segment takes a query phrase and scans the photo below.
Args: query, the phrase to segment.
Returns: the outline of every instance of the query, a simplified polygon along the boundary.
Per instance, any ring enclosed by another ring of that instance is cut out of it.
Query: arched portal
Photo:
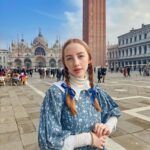
[[[35,66],[38,68],[46,67],[46,62],[45,58],[44,58],[40,56],[38,57],[37,57],[35,62]]]
[[[24,66],[28,69],[32,67],[32,63],[30,59],[28,58],[27,57],[24,61]]]
[[[50,58],[49,65],[51,68],[56,68],[56,61],[53,57],[51,60]]]
[[[62,62],[60,58],[58,61],[58,67],[61,68],[62,66]]]
[[[17,69],[17,67],[21,68],[22,66],[22,61],[19,59],[15,59],[14,64],[16,65],[14,65]]]

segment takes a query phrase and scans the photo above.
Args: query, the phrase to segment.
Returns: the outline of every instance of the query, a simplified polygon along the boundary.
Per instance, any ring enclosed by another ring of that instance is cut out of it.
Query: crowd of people
[[[32,76],[33,71],[32,69],[28,69],[22,68],[23,69],[19,68],[14,68],[8,69],[4,68],[0,68],[0,74],[1,82],[3,81],[4,84],[2,85],[5,85],[7,81],[10,85],[15,85],[13,86],[20,85],[26,85],[28,77],[28,76]]]
[[[57,81],[63,80],[64,78],[64,69],[62,68],[39,68],[38,71],[39,75],[41,79],[46,78],[57,78]]]

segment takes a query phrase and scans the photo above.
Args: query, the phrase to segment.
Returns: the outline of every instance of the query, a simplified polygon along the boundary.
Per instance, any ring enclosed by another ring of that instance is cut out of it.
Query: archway
[[[62,62],[59,58],[58,62],[58,66],[60,69],[63,65],[62,66]]]
[[[56,68],[56,60],[52,58],[51,60],[50,58],[49,65],[51,68]]]
[[[30,59],[28,58],[27,57],[24,61],[24,66],[28,69],[32,67],[32,63]]]
[[[37,47],[35,50],[35,55],[41,55],[45,56],[46,54],[44,48],[40,47]]]
[[[46,67],[46,62],[45,58],[39,56],[39,57],[36,58],[35,66],[38,68]]]
[[[19,59],[15,59],[14,64],[16,65],[14,65],[17,69],[18,67],[21,68],[22,66],[22,61]]]

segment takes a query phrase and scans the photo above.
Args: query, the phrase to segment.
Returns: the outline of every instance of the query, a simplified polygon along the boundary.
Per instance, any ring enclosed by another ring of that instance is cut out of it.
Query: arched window
[[[46,54],[44,48],[40,47],[37,47],[35,50],[35,55],[44,55],[45,57]]]

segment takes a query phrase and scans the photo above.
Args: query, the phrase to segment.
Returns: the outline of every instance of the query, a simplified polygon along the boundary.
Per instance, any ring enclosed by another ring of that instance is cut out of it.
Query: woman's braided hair
[[[70,80],[68,68],[66,67],[65,62],[64,53],[65,55],[65,49],[68,45],[72,43],[76,43],[80,44],[84,47],[88,54],[90,62],[88,65],[88,75],[91,89],[92,88],[94,87],[93,74],[93,70],[92,59],[89,47],[88,46],[85,42],[79,39],[69,39],[64,45],[62,49],[62,61],[64,66],[65,76],[65,80],[66,84],[70,87]],[[68,92],[66,96],[66,101],[67,107],[68,107],[70,111],[73,116],[77,114],[75,105],[75,101],[73,100],[72,99],[70,95],[69,94]],[[101,108],[97,99],[96,97],[94,101],[94,106],[97,111],[101,111]]]

